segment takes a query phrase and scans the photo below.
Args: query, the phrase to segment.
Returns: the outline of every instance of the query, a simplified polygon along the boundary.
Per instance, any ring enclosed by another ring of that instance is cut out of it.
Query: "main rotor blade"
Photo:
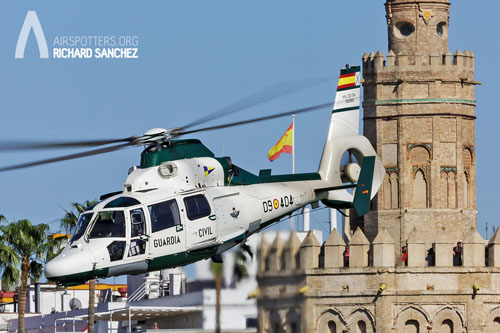
[[[180,128],[175,133],[174,137],[178,137],[184,133],[193,133],[191,132],[183,132],[184,129],[190,128],[219,118],[275,99],[302,90],[325,82],[333,78],[333,76],[326,76],[310,79],[298,80],[279,83],[258,91],[248,96],[225,107],[198,119]],[[33,150],[56,149],[72,148],[95,147],[124,142],[132,145],[137,143],[137,137],[127,137],[129,138],[111,139],[81,140],[79,141],[6,141],[0,142],[0,151]],[[214,127],[213,129],[226,127],[223,124],[222,127]],[[7,171],[2,169],[0,167],[0,171]]]
[[[227,106],[198,119],[180,128],[182,130],[195,126],[200,125],[206,122],[214,120],[224,116],[238,112],[243,110],[275,99],[299,91],[325,82],[333,78],[333,76],[326,76],[315,78],[291,81],[287,82],[282,82],[260,90],[255,93],[250,95]]]
[[[331,107],[332,103],[327,103],[314,106],[281,113],[252,119],[234,122],[229,123],[220,125],[213,126],[187,131],[181,131],[178,135],[182,135],[194,133],[219,129],[230,127],[237,126],[250,123],[258,122],[291,115],[314,111],[327,107]]]
[[[49,149],[73,148],[84,147],[94,147],[111,144],[123,142],[132,142],[133,136],[128,138],[116,139],[85,140],[79,141],[8,141],[0,142],[0,151],[28,150]]]
[[[96,155],[105,153],[119,150],[125,147],[131,145],[128,143],[123,143],[123,144],[92,150],[63,156],[42,160],[3,167],[4,168],[0,168],[0,172],[31,167],[34,166],[52,163],[84,157]]]

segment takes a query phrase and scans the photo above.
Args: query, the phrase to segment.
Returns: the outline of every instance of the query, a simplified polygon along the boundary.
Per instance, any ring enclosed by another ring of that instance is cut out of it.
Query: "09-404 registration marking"
[[[285,208],[290,206],[293,205],[293,199],[292,195],[287,195],[287,196],[276,198],[273,200],[262,201],[263,207],[263,209],[265,213],[270,212],[274,210],[278,210],[281,206],[281,208]]]

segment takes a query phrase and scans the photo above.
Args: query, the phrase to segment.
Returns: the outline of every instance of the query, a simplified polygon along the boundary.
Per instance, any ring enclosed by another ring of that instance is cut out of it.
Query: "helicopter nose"
[[[95,261],[93,254],[89,251],[75,248],[71,248],[64,251],[58,256],[46,264],[44,272],[47,279],[54,281],[62,281],[74,279],[85,279],[86,276],[91,277],[93,270],[93,264]]]

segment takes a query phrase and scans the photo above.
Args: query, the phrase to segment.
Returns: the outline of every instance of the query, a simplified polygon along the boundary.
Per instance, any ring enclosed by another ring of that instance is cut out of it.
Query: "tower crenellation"
[[[298,271],[314,269],[338,269],[345,273],[368,267],[378,268],[385,267],[395,269],[401,272],[408,271],[415,267],[421,267],[433,272],[442,272],[445,267],[455,267],[450,269],[459,270],[463,267],[495,267],[500,268],[500,260],[485,260],[489,258],[497,258],[500,250],[500,232],[495,233],[489,241],[485,241],[475,229],[470,229],[465,238],[451,240],[447,234],[438,234],[430,236],[414,228],[407,241],[408,251],[407,264],[395,265],[395,260],[401,260],[399,256],[395,255],[393,250],[395,243],[387,230],[382,229],[372,242],[368,241],[362,230],[358,228],[350,241],[346,244],[338,235],[338,231],[333,232],[331,237],[321,244],[311,231],[297,248],[293,245],[295,256],[289,257],[290,242],[296,244],[298,238],[295,232],[291,232],[286,240],[282,240],[280,236],[276,236],[273,246],[266,256],[259,255],[260,275],[294,274]],[[460,264],[453,264],[454,254],[453,250],[459,242],[463,244]],[[270,257],[272,263],[282,260],[289,260],[295,263],[293,267],[286,265],[268,265]],[[431,264],[428,257],[428,252],[434,243],[435,249],[435,261]],[[338,258],[344,258],[346,245],[349,245],[350,252],[348,263]],[[275,255],[280,252],[284,257]]]
[[[414,55],[401,54],[397,55],[391,50],[385,56],[380,50],[376,52],[365,53],[362,58],[365,80],[371,76],[381,73],[392,73],[397,72],[403,74],[408,71],[413,72],[429,72],[434,76],[440,72],[444,75],[459,75],[466,74],[473,78],[474,74],[475,57],[472,51],[464,51],[456,50],[453,55],[448,51],[442,54],[432,53],[425,55],[418,54]]]

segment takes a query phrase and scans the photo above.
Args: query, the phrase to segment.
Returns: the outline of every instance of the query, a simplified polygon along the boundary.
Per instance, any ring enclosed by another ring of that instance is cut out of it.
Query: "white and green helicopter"
[[[359,216],[368,212],[369,204],[381,185],[384,175],[384,168],[367,138],[359,134],[360,67],[342,69],[327,138],[318,171],[313,173],[282,175],[272,175],[264,169],[258,176],[234,165],[229,157],[218,158],[198,140],[177,139],[180,135],[241,124],[246,121],[194,130],[186,130],[187,126],[171,130],[153,129],[141,136],[117,140],[104,140],[66,143],[37,143],[30,148],[44,148],[117,144],[87,152],[3,168],[2,171],[108,152],[130,145],[145,145],[140,166],[131,168],[122,191],[102,196],[101,201],[81,214],[75,231],[65,248],[56,258],[46,264],[45,275],[48,279],[66,285],[78,283],[97,277],[103,278],[125,274],[136,274],[184,265],[208,258],[218,258],[219,254],[243,242],[251,235],[289,215],[306,205],[321,202],[332,208],[354,208]],[[313,110],[326,105],[313,107],[252,120],[256,121]],[[342,157],[347,150],[362,164],[350,163],[342,166]]]

